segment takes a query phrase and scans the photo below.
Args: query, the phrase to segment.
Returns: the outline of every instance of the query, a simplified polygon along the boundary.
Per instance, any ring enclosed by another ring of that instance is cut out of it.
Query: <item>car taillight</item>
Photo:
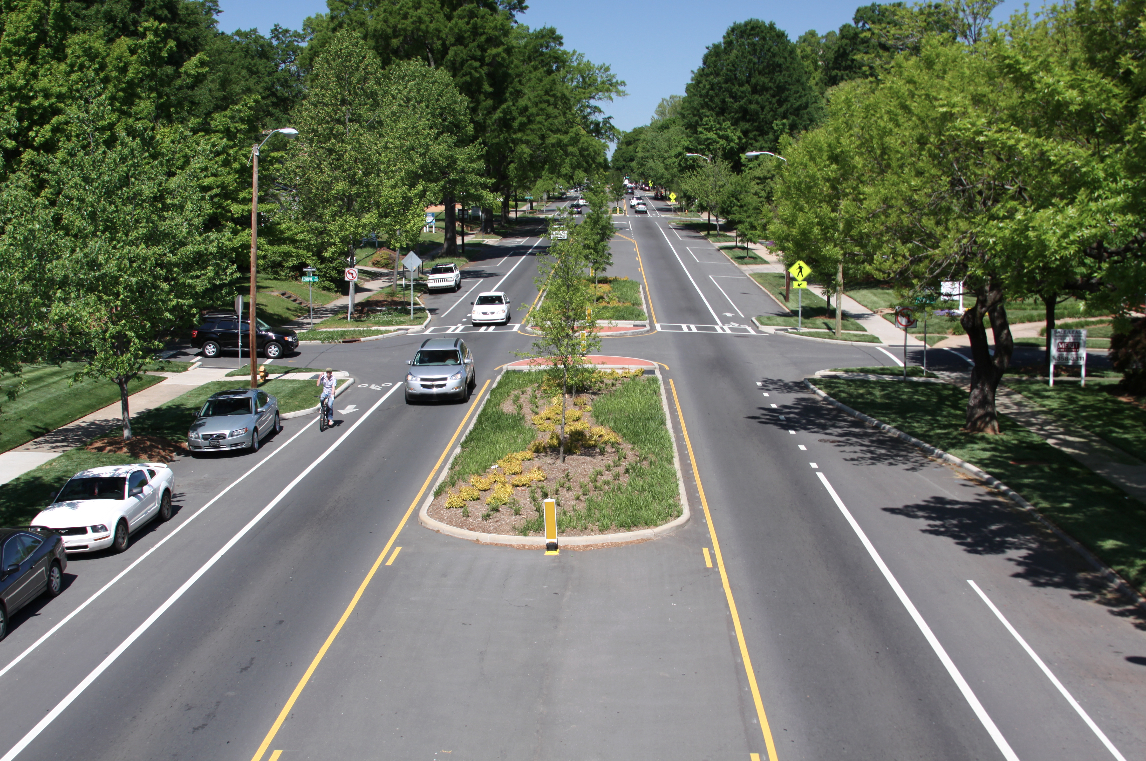
[[[193,330],[191,335],[193,339],[197,337],[198,331],[196,328],[195,330]]]

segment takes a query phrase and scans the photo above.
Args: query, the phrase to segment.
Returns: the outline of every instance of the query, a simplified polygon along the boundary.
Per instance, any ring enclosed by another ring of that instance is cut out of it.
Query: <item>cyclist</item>
[[[326,409],[328,417],[327,426],[334,426],[333,414],[334,410],[334,395],[336,387],[336,382],[332,375],[332,369],[328,367],[317,381],[316,385],[322,388],[322,392],[320,396],[320,415],[322,402],[325,401],[327,405]]]

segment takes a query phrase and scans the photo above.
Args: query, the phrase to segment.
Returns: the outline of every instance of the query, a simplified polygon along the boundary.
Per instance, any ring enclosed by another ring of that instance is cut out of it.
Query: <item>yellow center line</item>
[[[768,754],[769,761],[777,761],[778,757],[764,708],[757,681],[751,662],[738,612],[723,559],[717,535],[701,481],[695,457],[681,409],[674,381],[670,379],[670,384],[683,435],[686,445],[703,510],[706,518],[715,556],[733,623],[743,662]]]
[[[395,548],[394,552],[386,562],[385,565],[390,566],[394,561],[402,548],[400,545],[399,547]]]
[[[711,555],[708,548],[706,547],[702,549],[704,558],[705,564],[707,568],[712,568],[712,560]]]
[[[631,241],[635,247],[639,268],[641,272],[648,300],[649,309],[652,316],[652,322],[654,326],[658,323],[655,314],[655,310],[651,293],[648,284],[639,250],[639,246],[635,239],[622,235],[618,233],[618,237]]]
[[[395,530],[358,588],[349,604],[296,686],[251,760],[260,761],[287,717],[304,688],[354,610],[369,584],[437,473],[464,427],[476,408],[478,402],[492,381],[487,379],[480,392],[474,397],[469,409]],[[277,759],[277,753],[269,761]]]

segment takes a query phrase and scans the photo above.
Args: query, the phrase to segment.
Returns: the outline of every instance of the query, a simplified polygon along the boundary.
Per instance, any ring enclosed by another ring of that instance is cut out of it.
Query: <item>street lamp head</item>
[[[694,153],[686,153],[685,155],[689,157],[698,157],[710,162],[711,164],[711,159],[707,156],[702,154]]]
[[[286,127],[274,130],[285,135],[289,137],[293,137],[298,135],[298,130],[294,128],[290,127]]]
[[[742,154],[747,158],[753,158],[762,155],[766,155],[774,157],[779,159],[787,163],[787,159],[777,154],[767,151],[752,151]]]

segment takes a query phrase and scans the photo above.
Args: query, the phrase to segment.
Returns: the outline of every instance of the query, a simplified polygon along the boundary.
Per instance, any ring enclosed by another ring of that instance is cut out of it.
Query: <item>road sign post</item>
[[[914,299],[914,304],[924,310],[924,318],[923,323],[924,329],[923,367],[925,378],[927,373],[927,352],[928,348],[927,335],[927,309],[933,306],[937,303],[939,297],[934,293],[927,292],[917,295]]]
[[[317,281],[317,277],[313,274],[317,271],[314,267],[308,265],[304,270],[307,274],[302,277],[303,281],[308,283],[310,328],[313,330],[314,326],[313,313],[313,283]]]
[[[413,318],[414,308],[414,274],[423,261],[412,251],[402,260],[402,263],[409,273],[411,298],[410,307],[410,317]]]
[[[808,265],[801,260],[799,260],[788,269],[788,273],[790,274],[793,281],[791,285],[799,290],[798,313],[798,330],[802,330],[802,290],[807,288],[807,284],[806,280],[812,271]]]
[[[355,291],[355,284],[358,278],[358,271],[353,262],[353,257],[350,257],[351,265],[344,270],[344,279],[350,283],[349,290],[348,315],[348,322],[351,321],[353,312]]]
[[[1052,333],[1049,384],[1052,388],[1054,384],[1054,364],[1073,365],[1079,365],[1081,373],[1081,385],[1085,387],[1086,351],[1086,337],[1088,332],[1084,329],[1078,330],[1054,329]]]
[[[238,341],[238,357],[239,367],[242,368],[242,324],[241,326],[243,307],[243,295],[238,295],[235,299],[235,309],[237,317]]]
[[[904,331],[903,362],[903,378],[905,382],[907,378],[907,345],[908,329],[918,324],[911,307],[897,307],[896,311],[895,321]]]

